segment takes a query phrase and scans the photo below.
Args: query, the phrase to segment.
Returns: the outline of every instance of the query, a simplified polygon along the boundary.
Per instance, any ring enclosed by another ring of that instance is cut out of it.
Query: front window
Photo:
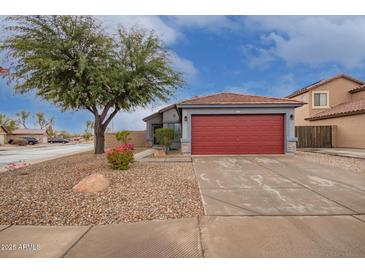
[[[316,107],[327,107],[328,105],[328,93],[326,92],[317,92],[313,93],[313,106]]]
[[[174,134],[175,132],[174,137],[175,137],[174,140],[175,142],[179,142],[181,137],[181,123],[169,123],[168,122],[167,127],[170,128],[174,129]]]

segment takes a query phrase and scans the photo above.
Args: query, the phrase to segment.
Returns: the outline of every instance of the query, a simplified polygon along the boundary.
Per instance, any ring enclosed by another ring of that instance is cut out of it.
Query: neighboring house
[[[295,126],[307,126],[330,125],[336,126],[335,146],[347,148],[365,148],[365,82],[344,74],[340,74],[333,77],[316,82],[292,93],[286,97],[292,99],[305,102],[303,106],[295,110]]]
[[[19,138],[28,136],[33,137],[37,139],[39,143],[47,143],[48,141],[48,136],[46,132],[46,130],[40,129],[14,129],[11,134],[8,134],[7,139],[7,140],[14,139],[12,140]]]
[[[5,127],[1,126],[0,127],[0,145],[4,145],[6,142],[6,136],[8,132],[7,131]]]
[[[289,99],[258,96],[231,92],[223,92],[206,96],[194,97],[169,106],[143,119],[146,123],[147,133],[147,141],[151,146],[156,144],[155,135],[155,129],[163,127],[174,128],[176,137],[174,141],[174,147],[180,148],[183,153],[199,155],[208,154],[279,154],[296,152],[296,139],[294,135],[294,108],[302,106],[302,102]]]

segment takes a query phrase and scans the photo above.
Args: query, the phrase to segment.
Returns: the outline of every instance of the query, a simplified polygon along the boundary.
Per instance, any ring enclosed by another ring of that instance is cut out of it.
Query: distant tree
[[[17,122],[11,118],[5,115],[0,113],[0,125],[2,126],[10,133],[18,127]]]
[[[117,35],[112,35],[103,30],[93,17],[89,16],[13,16],[8,18],[12,23],[6,28],[8,35],[0,48],[11,62],[11,79],[15,80],[15,91],[23,93],[36,89],[36,94],[51,102],[65,110],[70,109],[74,110],[85,109],[94,115],[95,153],[104,153],[104,134],[113,117],[121,110],[131,110],[138,106],[144,106],[160,100],[165,101],[172,95],[174,90],[184,84],[181,75],[172,68],[172,63],[167,50],[163,45],[161,41],[154,33],[134,28],[130,31],[119,29]]]
[[[94,121],[88,120],[87,122],[86,120],[86,125],[85,132],[87,132],[91,133],[94,129]]]
[[[82,135],[84,139],[88,141],[89,140],[91,139],[92,135],[92,133],[88,132],[84,132],[84,134]]]
[[[48,136],[50,136],[54,137],[56,135],[56,131],[55,133],[54,129],[52,125],[49,125],[46,130]]]
[[[63,138],[72,138],[74,135],[65,130],[60,130],[62,131],[57,132],[57,136],[59,136]]]
[[[40,127],[42,129],[46,129],[51,126],[53,129],[53,127],[55,124],[55,117],[51,117],[47,119],[44,113],[42,112],[37,112],[35,115],[36,126]]]
[[[17,113],[16,114],[17,118],[18,116],[18,122],[22,127],[26,129],[27,127],[28,129],[28,121],[30,114],[31,113],[26,111],[22,111]]]

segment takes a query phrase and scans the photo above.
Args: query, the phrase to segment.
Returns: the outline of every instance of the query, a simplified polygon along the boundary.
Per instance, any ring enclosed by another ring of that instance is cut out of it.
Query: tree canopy
[[[25,110],[21,111],[17,113],[16,114],[17,118],[18,116],[18,123],[24,128],[28,128],[28,120],[30,116],[30,112],[24,111]]]
[[[157,36],[152,32],[135,28],[128,31],[120,27],[116,35],[108,34],[92,16],[13,16],[6,19],[12,23],[6,29],[10,35],[0,47],[5,52],[10,62],[11,77],[15,82],[16,92],[25,93],[35,89],[36,94],[60,107],[64,110],[73,110],[86,109],[94,115],[95,123],[94,131],[96,138],[95,153],[104,153],[104,133],[113,117],[121,110],[130,110],[138,106],[145,106],[153,102],[168,99],[178,87],[183,85],[182,75],[173,69],[168,51]]]
[[[36,113],[35,114],[35,122],[36,126],[42,129],[46,129],[50,127],[53,128],[55,124],[55,117],[46,118],[45,114],[42,112],[38,112]]]
[[[4,127],[8,133],[13,133],[11,132],[17,128],[17,122],[13,119],[5,115],[0,113],[0,125]]]

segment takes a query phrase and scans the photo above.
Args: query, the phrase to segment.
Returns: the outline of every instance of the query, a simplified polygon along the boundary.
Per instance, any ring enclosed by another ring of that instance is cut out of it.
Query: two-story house
[[[303,106],[295,109],[295,126],[301,126],[336,125],[336,147],[353,148],[365,148],[365,82],[344,74],[340,74],[333,77],[316,82],[296,91],[292,92],[287,98],[305,102]]]

